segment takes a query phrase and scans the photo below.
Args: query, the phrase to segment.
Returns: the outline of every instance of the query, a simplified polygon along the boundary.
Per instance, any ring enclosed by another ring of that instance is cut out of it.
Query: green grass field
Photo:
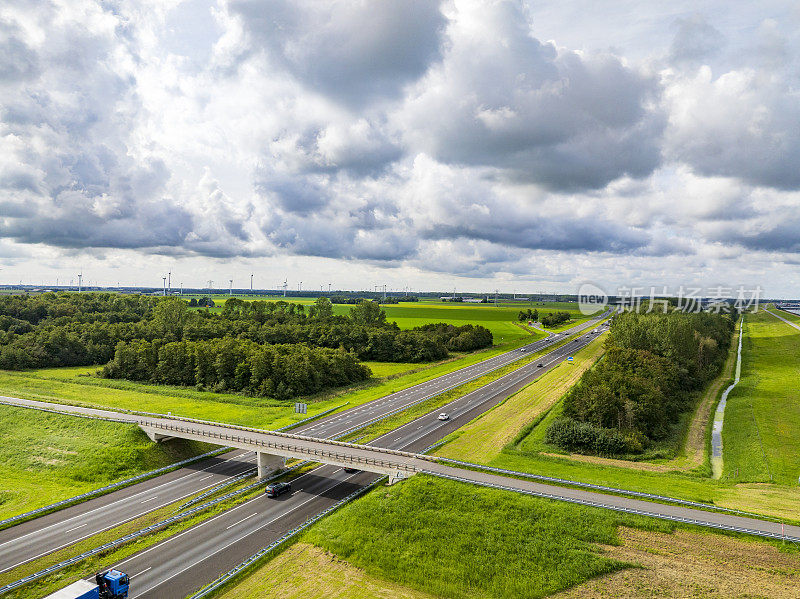
[[[671,530],[670,524],[544,500],[517,494],[418,475],[393,487],[381,487],[316,524],[302,539],[319,546],[371,575],[442,597],[523,598],[542,597],[577,584],[587,579],[627,567],[625,563],[605,558],[592,548],[591,543],[618,544],[617,525],[624,523],[631,526]]]
[[[451,303],[436,301],[421,301],[381,305],[389,322],[396,322],[401,329],[408,329],[434,322],[444,322],[458,326],[469,324],[484,326],[492,332],[495,345],[512,343],[526,338],[526,331],[514,324],[520,310],[537,309],[541,312],[567,311],[573,314],[573,320],[561,327],[552,329],[556,331],[568,328],[588,319],[578,311],[577,303],[559,302],[535,302],[519,303],[477,304]],[[243,299],[278,301],[284,298],[271,296],[233,296]],[[348,315],[352,305],[335,304],[334,313],[338,315]],[[286,301],[307,305],[312,305],[316,298],[286,298]],[[220,312],[228,295],[213,298],[217,305],[210,310]]]
[[[800,351],[800,332],[766,312],[746,315],[741,382],[730,394],[725,413],[723,429],[723,477],[744,481],[769,481],[797,485],[800,474]]]
[[[563,393],[564,387],[557,382],[563,365],[508,400],[505,404],[477,419],[450,437],[451,441],[437,450],[437,454],[509,469],[634,490],[655,493],[771,515],[795,521],[800,513],[800,490],[795,479],[776,480],[779,484],[744,483],[725,477],[719,481],[712,480],[705,468],[690,470],[675,470],[672,460],[655,460],[652,466],[591,459],[584,461],[553,455],[556,451],[544,443],[544,432],[549,421],[558,413],[560,401],[550,411],[542,412],[537,406],[554,400],[546,395],[550,386],[552,393]],[[787,448],[772,448],[776,455],[792,456],[796,446],[789,443]],[[580,367],[589,356],[591,349],[576,352],[576,365]],[[791,336],[792,328],[769,316],[765,316],[791,332],[782,334]],[[742,435],[743,441],[754,436],[752,429]],[[800,338],[792,343],[795,352],[800,351]],[[790,355],[790,347],[775,350]],[[517,417],[525,412],[530,415],[527,420]],[[746,341],[744,351],[746,356],[750,348]],[[726,444],[725,455],[728,461],[728,448]],[[754,317],[747,316],[746,322]]]
[[[53,503],[140,473],[155,469],[210,450],[212,446],[191,441],[181,440],[163,444],[153,444],[138,427],[66,416],[0,405],[0,461],[4,466],[0,484],[0,519]]]

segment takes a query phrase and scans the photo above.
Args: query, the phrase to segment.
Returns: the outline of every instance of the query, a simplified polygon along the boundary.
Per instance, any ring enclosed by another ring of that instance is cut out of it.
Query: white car
[[[449,415],[446,413],[440,413],[438,417],[438,420],[442,421],[446,421],[450,419]]]

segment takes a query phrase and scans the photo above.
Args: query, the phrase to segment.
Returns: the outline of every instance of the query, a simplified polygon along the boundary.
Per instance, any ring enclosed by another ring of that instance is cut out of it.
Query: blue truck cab
[[[46,597],[45,599],[127,599],[129,587],[129,577],[119,570],[111,569],[97,574],[94,583],[84,579],[75,582]]]
[[[128,596],[129,579],[126,574],[118,570],[112,569],[99,573],[95,577],[99,592],[99,599],[124,599]]]

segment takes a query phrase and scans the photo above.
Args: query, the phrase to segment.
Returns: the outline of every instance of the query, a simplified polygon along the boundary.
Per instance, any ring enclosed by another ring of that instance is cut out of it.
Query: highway
[[[254,467],[254,454],[248,451],[237,450],[182,468],[176,471],[0,531],[0,573],[8,570],[97,533],[114,527],[215,485]],[[558,335],[552,335],[521,348],[507,352],[354,408],[295,428],[291,432],[322,438],[336,437],[373,419],[400,410],[504,366],[560,341],[566,336],[594,326],[598,319],[592,319]],[[25,400],[11,397],[0,397],[0,402],[21,407],[47,407],[53,410],[107,418],[108,411]],[[114,419],[135,423],[138,416],[126,413],[113,413]]]
[[[348,475],[340,467],[322,466],[293,482],[293,492],[276,500],[260,496],[166,541],[114,565],[134,576],[130,598],[150,598],[180,599],[214,579],[288,531],[358,488],[375,480],[376,475],[364,472]],[[373,441],[369,445],[407,451],[420,451],[462,426],[538,376],[565,360],[567,356],[597,337],[593,335],[585,335],[577,341],[555,350],[542,359],[543,367],[537,368],[538,361],[412,421]],[[457,468],[422,459],[408,459],[407,463],[417,465],[420,470],[447,477],[464,479],[477,484],[498,485],[525,492],[626,510],[636,510],[658,517],[699,520],[713,524],[781,533],[780,524],[582,490],[556,486]],[[800,538],[800,527],[786,525],[784,533]],[[439,421],[437,415],[443,411],[451,415],[450,421]]]
[[[800,331],[800,325],[785,318],[774,312],[770,310],[766,310],[768,313],[781,320],[790,326]],[[796,316],[793,311],[787,310],[784,311],[791,313]]]
[[[273,499],[260,496],[191,529],[164,541],[115,565],[133,577],[129,599],[144,598],[181,599],[236,565],[263,547],[355,490],[375,480],[376,475],[365,472],[347,474],[339,467],[323,465],[293,482],[292,494]],[[598,336],[585,334],[528,365],[410,422],[367,444],[372,446],[409,451],[420,451],[454,431],[546,372]],[[419,469],[428,469],[461,475],[469,471],[420,460]],[[493,475],[487,475],[505,483],[529,485],[533,483]],[[440,411],[450,414],[450,421],[438,421]],[[319,496],[313,496],[321,489],[325,491]]]
[[[375,475],[364,472],[349,475],[336,466],[323,466],[296,479],[292,493],[276,500],[260,496],[166,540],[115,565],[128,573],[133,579],[130,597],[183,597],[237,564],[262,547],[354,490],[374,480]],[[587,334],[532,363],[388,433],[369,444],[374,446],[418,452],[445,436],[565,359],[570,354],[598,336]],[[480,484],[497,485],[529,493],[604,506],[614,509],[635,510],[664,518],[701,520],[710,525],[733,526],[776,533],[780,531],[780,524],[675,506],[510,478],[484,472],[475,472],[436,463],[424,457],[404,459],[420,471]],[[785,526],[785,535],[800,537],[800,527]],[[442,410],[452,415],[449,421],[439,421],[437,416]]]

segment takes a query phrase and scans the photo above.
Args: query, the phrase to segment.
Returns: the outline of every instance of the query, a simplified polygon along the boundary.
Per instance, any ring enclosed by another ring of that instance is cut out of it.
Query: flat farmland
[[[541,314],[558,311],[567,311],[573,315],[573,320],[563,326],[552,329],[557,331],[570,327],[588,318],[579,312],[576,303],[564,302],[506,302],[482,304],[454,303],[435,301],[421,301],[381,305],[389,322],[396,322],[401,329],[409,329],[431,323],[442,322],[456,326],[470,325],[480,325],[492,331],[495,345],[502,345],[522,340],[532,335],[540,336],[537,330],[515,325],[520,310],[535,309]],[[234,296],[240,299],[274,301],[283,300],[292,303],[307,305],[313,304],[316,298],[286,298],[271,296]],[[352,305],[348,304],[334,304],[334,313],[338,315],[348,315]],[[217,304],[211,311],[220,312],[228,296],[212,297]],[[183,296],[187,298],[200,296]]]

